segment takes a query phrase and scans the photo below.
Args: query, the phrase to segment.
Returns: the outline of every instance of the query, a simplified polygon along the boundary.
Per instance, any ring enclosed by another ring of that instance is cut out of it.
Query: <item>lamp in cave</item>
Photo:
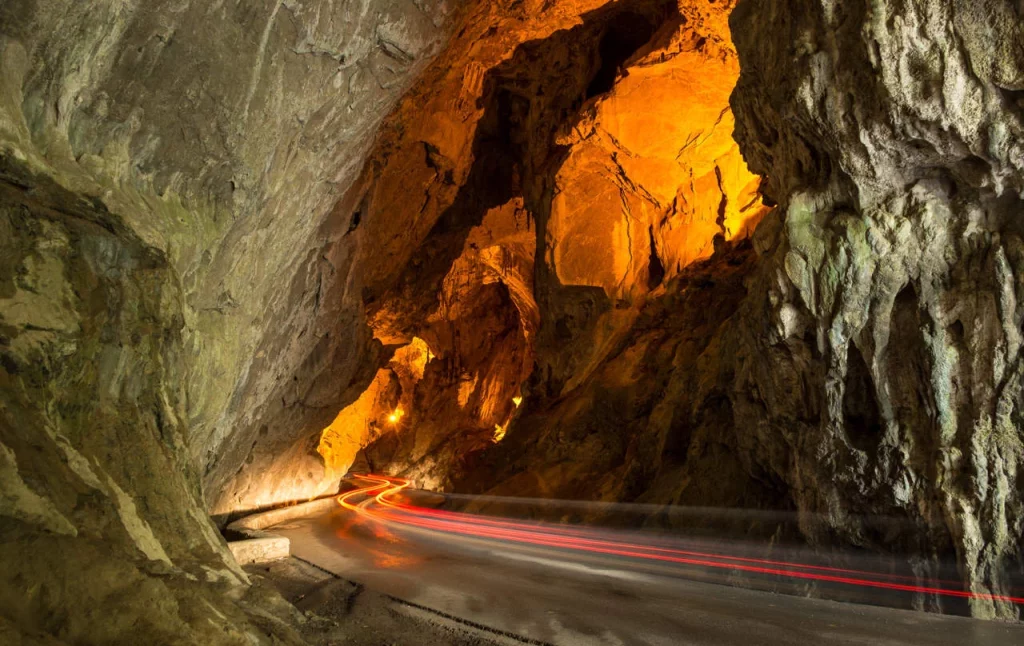
[[[404,411],[401,407],[397,407],[388,417],[388,421],[393,425],[398,423],[404,415]]]
[[[513,396],[512,401],[516,408],[518,408],[521,404],[523,400],[522,396],[518,395],[514,397]]]

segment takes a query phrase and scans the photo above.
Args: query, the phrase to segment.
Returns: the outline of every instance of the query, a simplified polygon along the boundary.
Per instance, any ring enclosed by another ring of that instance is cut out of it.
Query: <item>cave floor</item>
[[[270,584],[302,612],[308,621],[300,629],[308,642],[317,646],[349,645],[354,646],[420,646],[428,644],[459,646],[496,646],[521,643],[413,605],[407,604],[326,571],[294,557],[268,564],[246,566],[246,572],[260,584]]]
[[[771,593],[621,569],[538,550],[512,550],[474,540],[382,525],[342,509],[287,522],[270,531],[291,538],[293,555],[315,565],[321,581],[328,571],[341,577],[299,600],[300,609],[338,616],[343,627],[367,631],[369,641],[337,642],[372,644],[376,630],[397,636],[392,643],[427,644],[466,643],[457,633],[419,633],[404,641],[417,624],[396,608],[433,609],[438,617],[459,618],[468,625],[487,626],[498,635],[519,635],[526,643],[568,645],[611,644],[628,645],[683,644],[748,645],[847,644],[924,644],[937,646],[971,644],[1024,644],[1024,626]],[[357,584],[366,587],[348,613],[323,608],[345,607]],[[295,599],[295,592],[282,587],[287,597]],[[370,612],[355,611],[363,603]]]

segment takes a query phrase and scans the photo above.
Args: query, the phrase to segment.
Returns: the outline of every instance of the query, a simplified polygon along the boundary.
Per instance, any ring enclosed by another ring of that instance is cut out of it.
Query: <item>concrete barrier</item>
[[[293,519],[329,511],[337,506],[337,493],[331,496],[295,505],[270,510],[250,515],[236,521],[227,526],[227,530],[247,537],[242,540],[228,542],[228,547],[240,565],[263,563],[290,557],[290,541],[285,537],[276,535],[265,529]]]

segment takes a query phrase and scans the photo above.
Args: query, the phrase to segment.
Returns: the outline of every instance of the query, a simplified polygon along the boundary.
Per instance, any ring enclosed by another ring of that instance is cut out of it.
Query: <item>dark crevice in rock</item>
[[[622,65],[636,52],[651,39],[657,27],[650,17],[630,11],[623,11],[611,21],[600,41],[597,53],[600,64],[586,90],[585,95],[587,99],[609,92],[613,87]]]
[[[932,404],[934,397],[931,386],[931,369],[918,294],[913,284],[909,284],[900,291],[895,300],[890,325],[891,332],[888,347],[888,366],[887,375],[889,399],[894,420],[913,435],[922,452],[922,460],[930,471],[934,468],[933,451],[938,441],[935,414]]]
[[[648,279],[647,283],[648,289],[652,290],[661,285],[665,275],[665,269],[657,253],[657,244],[654,235],[653,226],[649,230],[650,258],[648,268]]]
[[[356,230],[359,226],[361,222],[362,216],[362,209],[358,209],[353,211],[347,233],[350,233]]]
[[[871,456],[876,452],[884,430],[883,422],[875,394],[871,373],[860,350],[850,342],[847,354],[846,376],[844,384],[843,413],[848,438],[853,446]]]

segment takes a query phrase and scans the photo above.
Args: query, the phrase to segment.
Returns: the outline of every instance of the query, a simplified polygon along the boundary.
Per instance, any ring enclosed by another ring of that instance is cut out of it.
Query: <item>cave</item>
[[[223,3],[9,0],[0,9],[0,644],[572,644],[757,642],[770,620],[777,643],[830,642],[1021,643],[1024,580],[1024,231],[1018,217],[1024,192],[1024,36],[1016,3],[862,0],[380,0]]]

